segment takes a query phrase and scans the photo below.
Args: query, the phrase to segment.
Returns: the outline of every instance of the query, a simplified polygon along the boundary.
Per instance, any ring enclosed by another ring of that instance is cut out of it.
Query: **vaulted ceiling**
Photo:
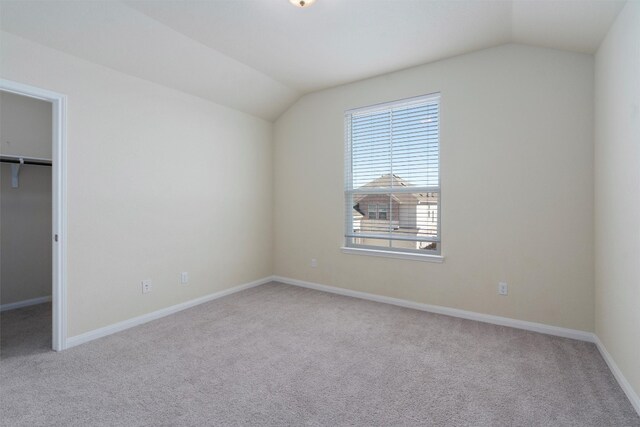
[[[291,6],[287,0],[231,0],[197,1],[190,0],[96,1],[1,1],[0,6],[0,29],[104,66],[192,94],[268,120],[274,120],[302,94],[481,49],[513,42],[594,54],[625,1],[578,0],[520,1],[318,0],[313,6],[302,9]]]

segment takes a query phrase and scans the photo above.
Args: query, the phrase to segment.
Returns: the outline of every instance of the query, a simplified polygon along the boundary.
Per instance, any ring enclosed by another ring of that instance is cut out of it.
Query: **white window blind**
[[[440,190],[439,167],[439,93],[404,100],[347,111],[345,115],[345,172],[346,246],[391,251],[440,254]]]

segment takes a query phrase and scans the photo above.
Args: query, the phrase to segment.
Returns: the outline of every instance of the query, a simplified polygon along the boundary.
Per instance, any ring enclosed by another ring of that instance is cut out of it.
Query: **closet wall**
[[[595,326],[596,334],[628,381],[636,396],[640,396],[640,309],[640,265],[637,260],[640,249],[640,78],[640,2],[628,2],[609,31],[595,57],[595,188]],[[636,408],[640,413],[640,397],[635,397]]]
[[[0,304],[4,305],[22,301],[51,295],[52,278],[51,265],[51,205],[52,201],[51,184],[51,167],[26,165],[21,167],[18,188],[11,188],[11,164],[0,162]],[[51,159],[52,116],[51,103],[0,91],[0,154]]]

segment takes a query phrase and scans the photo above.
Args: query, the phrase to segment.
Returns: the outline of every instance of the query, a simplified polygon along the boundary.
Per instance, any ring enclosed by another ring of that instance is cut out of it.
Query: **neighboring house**
[[[438,230],[438,193],[395,193],[391,194],[357,194],[353,196],[353,225],[355,233],[385,235],[380,237],[388,238],[389,233],[395,236],[411,238],[422,237],[428,238],[437,236]],[[383,188],[411,188],[411,184],[396,175],[386,174],[358,188],[360,190]],[[393,247],[416,249],[433,249],[433,245],[427,241],[422,242],[397,240],[392,242]],[[360,238],[355,243],[363,245],[382,246],[389,246],[388,240],[380,240],[373,238]]]

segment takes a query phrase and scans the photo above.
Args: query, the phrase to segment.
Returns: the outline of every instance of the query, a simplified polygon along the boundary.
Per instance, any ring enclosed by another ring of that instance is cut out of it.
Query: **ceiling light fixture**
[[[289,2],[295,6],[300,8],[304,8],[312,5],[315,1],[316,0],[289,0]]]

